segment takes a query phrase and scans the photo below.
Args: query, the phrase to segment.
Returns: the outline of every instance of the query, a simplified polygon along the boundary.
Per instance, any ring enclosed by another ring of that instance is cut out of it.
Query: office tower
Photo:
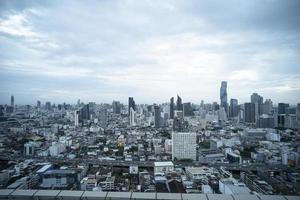
[[[274,117],[269,115],[264,114],[260,116],[256,123],[256,127],[259,128],[274,128],[275,126],[275,121]]]
[[[100,126],[105,129],[107,125],[107,109],[105,108],[101,108],[99,113],[100,117],[99,115],[100,122]]]
[[[41,102],[39,101],[37,101],[37,108],[40,108],[41,106]]]
[[[78,99],[77,104],[77,106],[80,106],[81,102],[80,104],[80,99]]]
[[[300,132],[300,103],[297,104],[296,113],[297,127]]]
[[[189,159],[196,160],[196,139],[197,141],[196,133],[184,132],[172,132],[172,160]]]
[[[224,108],[227,114],[228,111],[228,107],[227,96],[227,83],[226,81],[222,81],[221,83],[220,92],[220,106]]]
[[[161,126],[161,114],[160,107],[158,105],[154,105],[154,124],[155,128],[160,128]]]
[[[130,106],[129,120],[129,122],[131,126],[135,126],[136,124],[135,115],[135,111],[132,106],[131,108]]]
[[[230,106],[229,113],[229,117],[237,117],[238,115],[238,100],[236,99],[230,99]]]
[[[201,100],[200,107],[203,108],[204,108],[204,100]]]
[[[251,98],[251,103],[254,103],[255,105],[255,119],[257,120],[262,113],[262,107],[263,101],[263,97],[257,94],[258,93],[253,93],[250,98]]]
[[[89,105],[88,110],[89,108],[89,114],[90,118],[88,119],[93,119],[90,117],[94,117],[96,113],[96,103],[94,102],[89,102],[88,105]]]
[[[80,114],[82,119],[85,120],[90,120],[90,111],[89,104],[87,104],[83,106],[83,109],[82,107],[80,111],[82,112]]]
[[[0,116],[4,116],[4,110],[5,110],[3,105],[0,105]]]
[[[78,110],[77,109],[74,113],[74,124],[76,127],[79,126],[80,118],[80,111]]]
[[[12,94],[11,99],[11,107],[15,108],[14,107],[14,96]]]
[[[184,131],[186,127],[185,126],[184,120],[183,111],[176,110],[174,113],[173,126],[173,131],[179,132],[183,132]]]
[[[133,108],[134,112],[136,109],[135,102],[133,98],[134,97],[129,97],[128,108],[128,112],[130,116],[130,108]]]
[[[118,114],[122,113],[121,112],[121,105],[119,101],[113,101],[112,105],[113,111],[113,113]]]
[[[253,103],[244,103],[244,113],[245,117],[244,118],[244,122],[249,123],[255,123],[255,104]]]
[[[278,112],[279,116],[281,114],[287,114],[287,111],[289,107],[289,104],[283,103],[278,103]]]
[[[176,109],[177,110],[183,110],[182,100],[180,96],[178,94],[177,96]]]
[[[174,102],[174,98],[173,96],[170,100],[170,119],[174,119],[174,109],[175,105]]]
[[[183,112],[184,116],[193,116],[194,112],[193,114],[193,110],[190,102],[186,102],[188,103],[183,103]]]
[[[264,103],[263,104],[262,114],[271,114],[271,113],[273,110],[273,104],[271,100],[272,99],[266,99]]]
[[[51,103],[50,102],[46,102],[45,105],[46,110],[51,110]]]
[[[220,107],[218,103],[217,102],[213,102],[212,107],[213,111],[216,111],[220,109]]]

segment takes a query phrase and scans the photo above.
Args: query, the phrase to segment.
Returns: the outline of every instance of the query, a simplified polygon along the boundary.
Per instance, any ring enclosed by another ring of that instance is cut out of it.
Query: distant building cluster
[[[115,100],[110,104],[91,102],[85,103],[78,100],[76,104],[45,102],[38,100],[36,105],[21,105],[12,94],[9,105],[0,105],[0,189],[10,189],[14,190],[27,189],[72,190],[112,192],[112,191],[125,192],[179,193],[226,194],[232,195],[271,194],[300,195],[300,104],[292,105],[284,102],[274,105],[271,99],[266,99],[257,93],[253,93],[247,102],[240,104],[237,98],[231,98],[228,102],[227,82],[222,80],[220,90],[220,102],[206,103],[202,100],[199,104],[184,101],[181,96],[171,97],[166,103],[138,104],[133,97],[129,97],[126,103]]]

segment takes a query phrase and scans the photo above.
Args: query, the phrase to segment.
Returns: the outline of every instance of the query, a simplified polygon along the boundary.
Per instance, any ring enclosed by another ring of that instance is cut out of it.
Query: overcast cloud
[[[129,1],[124,0],[116,1],[64,1],[58,0],[26,1],[0,0],[0,103],[9,103],[10,95],[14,94],[16,104],[34,103],[38,100],[45,101],[75,103],[79,97],[82,101],[109,102],[116,100],[126,103],[129,95],[135,97],[137,103],[167,102],[172,95],[180,94],[184,102],[189,101],[199,103],[203,98],[206,102],[219,101],[219,92],[220,82],[224,80],[228,81],[228,98],[236,98],[241,102],[249,101],[251,93],[256,92],[276,102],[288,102],[294,104],[300,102],[300,1],[296,0],[206,1],[193,0],[171,1],[145,1],[141,0]]]

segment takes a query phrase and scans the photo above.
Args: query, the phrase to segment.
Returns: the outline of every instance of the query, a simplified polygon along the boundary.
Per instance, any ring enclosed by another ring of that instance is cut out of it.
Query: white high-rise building
[[[130,125],[132,126],[136,125],[135,114],[136,116],[136,114],[133,108],[131,106],[130,109]]]
[[[173,132],[172,135],[172,160],[177,159],[189,159],[196,160],[196,133],[188,132]]]
[[[78,110],[76,110],[74,114],[74,123],[76,127],[79,126],[79,115],[80,111]]]

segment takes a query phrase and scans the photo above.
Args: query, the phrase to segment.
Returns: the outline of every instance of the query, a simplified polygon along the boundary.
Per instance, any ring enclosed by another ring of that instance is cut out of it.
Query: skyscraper
[[[136,109],[135,102],[133,98],[134,97],[129,97],[128,108],[128,113],[130,116],[130,108],[133,108],[134,112]]]
[[[278,114],[287,114],[287,111],[289,107],[289,104],[283,103],[278,103]]]
[[[238,115],[238,100],[236,99],[230,99],[230,106],[229,113],[229,117],[237,117]]]
[[[154,105],[154,124],[155,128],[160,128],[161,126],[161,114],[160,107],[158,105]]]
[[[174,109],[175,105],[174,102],[174,98],[173,96],[170,100],[170,119],[174,119]]]
[[[183,110],[183,106],[181,97],[178,95],[177,96],[176,109],[177,110]]]
[[[101,108],[99,112],[100,126],[105,129],[107,125],[107,109],[105,108]]]
[[[247,123],[255,123],[255,104],[253,103],[245,103],[244,106],[244,116],[245,114],[244,121]]]
[[[41,103],[38,99],[37,104],[37,108],[40,108],[41,107]]]
[[[300,132],[300,103],[298,103],[297,106],[296,111],[296,115],[297,127]]]
[[[177,160],[182,159],[189,159],[196,160],[196,139],[197,141],[196,133],[184,132],[173,132],[172,135],[172,160],[177,159]]]
[[[118,114],[120,114],[121,110],[121,106],[119,101],[113,101],[112,105],[113,109],[113,113]]]
[[[14,96],[12,94],[11,99],[11,106],[14,111]]]
[[[77,109],[74,113],[74,124],[76,127],[79,126],[80,116],[80,111],[78,110]]]
[[[263,109],[262,106],[263,108],[263,97],[257,94],[258,93],[253,93],[250,98],[251,98],[251,103],[254,103],[255,105],[255,115],[256,121],[262,113]]]
[[[193,114],[193,109],[191,103],[189,102],[185,103],[183,103],[183,115],[186,116],[193,116],[194,112]]]
[[[228,111],[228,107],[227,96],[227,83],[226,81],[222,81],[221,83],[220,92],[220,103],[221,107],[225,107],[224,108],[227,114]]]
[[[136,124],[135,115],[135,111],[132,106],[131,108],[130,106],[129,118],[129,122],[131,126],[135,126]]]
[[[262,114],[270,114],[272,112],[273,108],[273,101],[272,103],[271,99],[266,99],[264,103],[263,104],[262,109],[263,107],[262,112]]]
[[[89,120],[90,118],[90,111],[89,104],[85,104],[83,108],[82,107],[80,111],[81,113],[80,114],[81,118],[85,120]]]

